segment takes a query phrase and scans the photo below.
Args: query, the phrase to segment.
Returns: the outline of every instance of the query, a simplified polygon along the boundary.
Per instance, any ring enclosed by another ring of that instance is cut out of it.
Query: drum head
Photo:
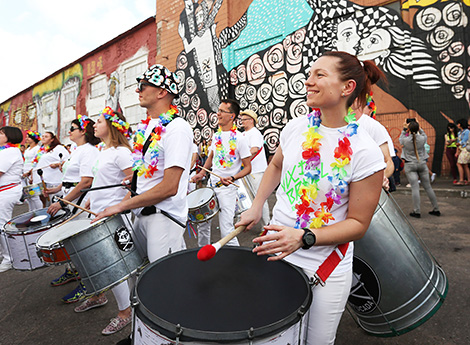
[[[47,229],[61,223],[71,216],[70,210],[66,209],[62,209],[57,212],[55,216],[51,216],[47,211],[47,208],[41,209],[25,213],[14,218],[5,224],[4,228],[5,232],[10,234],[21,233],[28,233],[37,231]]]
[[[38,246],[42,246],[47,247],[51,245],[62,241],[73,236],[94,226],[101,223],[99,222],[90,225],[91,219],[79,219],[77,220],[72,220],[66,224],[60,225],[50,230],[46,233],[41,236],[38,240]]]
[[[204,205],[206,203],[210,201],[214,194],[214,191],[210,188],[201,188],[195,190],[191,192],[187,195],[188,208],[193,208]]]
[[[197,260],[198,248],[179,252],[165,257],[153,263],[145,269],[139,278],[136,288],[136,298],[140,303],[139,307],[146,318],[155,323],[157,330],[171,338],[175,338],[176,325],[181,325],[183,332],[181,339],[191,339],[217,341],[231,341],[247,339],[249,330],[253,327],[253,336],[257,337],[270,335],[286,328],[299,321],[299,311],[306,312],[311,304],[311,291],[307,276],[299,269],[284,261],[267,262],[267,257],[254,255],[249,248],[233,247],[224,247],[211,260],[204,262]]]

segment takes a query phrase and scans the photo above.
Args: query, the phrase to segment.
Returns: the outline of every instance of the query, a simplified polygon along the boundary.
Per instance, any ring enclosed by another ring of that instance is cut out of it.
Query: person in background
[[[351,289],[352,275],[353,241],[360,239],[366,233],[378,202],[384,175],[385,162],[380,149],[367,133],[359,131],[353,115],[348,115],[348,109],[357,97],[364,103],[371,85],[384,75],[371,60],[361,62],[350,53],[336,52],[327,52],[313,63],[305,83],[307,91],[307,105],[315,110],[311,113],[291,120],[282,131],[279,146],[265,173],[252,207],[241,215],[241,220],[235,226],[246,225],[249,231],[261,218],[263,204],[278,185],[272,220],[264,229],[269,231],[267,235],[255,238],[253,242],[260,245],[252,250],[258,255],[277,254],[269,257],[268,261],[283,259],[303,269],[307,276],[316,282],[313,291],[313,301],[308,312],[307,345],[333,344],[336,336],[336,331]],[[322,263],[332,265],[332,271],[325,283],[317,279],[317,270]],[[342,259],[337,265],[327,259],[339,251]]]
[[[34,131],[28,130],[25,142],[28,146],[23,155],[24,159],[24,162],[22,179],[23,187],[34,184],[41,184],[41,180],[39,176],[36,171],[33,171],[33,159],[35,158],[40,147],[38,144],[40,142],[41,138],[39,133]],[[29,211],[32,211],[43,208],[43,203],[41,200],[39,195],[35,195],[32,197],[26,199],[29,209]]]
[[[428,213],[435,216],[441,216],[436,196],[431,186],[429,172],[426,161],[428,155],[425,149],[425,144],[427,140],[427,136],[422,129],[421,130],[419,124],[416,119],[404,123],[404,127],[399,139],[400,144],[403,145],[402,154],[402,158],[405,162],[404,171],[411,186],[412,192],[413,211],[410,213],[410,217],[421,218],[420,205],[420,200],[419,183],[419,179],[433,207],[433,209]]]
[[[395,156],[392,157],[392,160],[394,164],[394,172],[392,177],[394,182],[395,186],[401,186],[401,183],[400,174],[404,167],[404,163],[402,159],[397,155],[398,151],[395,147],[394,152],[395,150]]]
[[[260,131],[256,127],[258,114],[248,108],[240,113],[241,122],[244,129],[243,135],[246,139],[249,147],[250,148],[252,169],[250,174],[245,177],[255,189],[252,193],[256,194],[267,166],[266,155],[264,151],[264,138]],[[263,213],[262,220],[265,225],[269,223],[270,218],[268,202],[266,201],[263,206]]]
[[[445,135],[446,150],[445,152],[449,163],[450,169],[451,174],[453,178],[453,184],[457,184],[458,180],[457,157],[456,157],[458,137],[458,129],[455,123],[448,123],[447,127],[447,131]]]
[[[459,174],[459,181],[454,184],[458,186],[469,185],[470,183],[470,170],[468,165],[470,162],[470,152],[467,148],[468,143],[469,145],[470,131],[468,128],[468,123],[466,119],[461,119],[457,121],[457,126],[459,130],[457,148],[456,156],[458,157],[457,162],[457,166]]]
[[[1,230],[7,222],[12,219],[14,205],[20,200],[22,194],[21,179],[23,167],[23,158],[19,148],[20,144],[23,140],[23,134],[19,128],[8,126],[0,127],[0,196],[1,200],[0,215],[0,226]],[[4,272],[12,268],[12,263],[6,240],[6,234],[2,230],[0,233],[0,253],[3,257],[0,267],[0,272]]]

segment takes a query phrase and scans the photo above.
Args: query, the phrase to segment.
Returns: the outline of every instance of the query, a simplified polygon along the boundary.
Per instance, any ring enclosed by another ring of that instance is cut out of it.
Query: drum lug
[[[183,332],[182,328],[180,324],[177,324],[176,327],[175,338],[176,340],[175,345],[179,345],[180,344],[179,339],[181,335]]]
[[[310,279],[309,284],[313,287],[317,286],[318,285],[325,286],[326,283],[315,273],[314,277]]]
[[[249,344],[252,345],[253,343],[254,335],[254,331],[253,327],[251,327],[248,332],[248,334]]]

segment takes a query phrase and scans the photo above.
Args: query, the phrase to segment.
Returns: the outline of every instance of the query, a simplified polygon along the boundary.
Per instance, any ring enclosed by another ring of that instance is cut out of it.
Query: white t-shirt
[[[273,210],[273,217],[271,224],[285,225],[295,227],[297,218],[295,206],[300,201],[299,188],[303,179],[305,160],[302,159],[302,144],[305,140],[303,133],[307,132],[308,124],[307,116],[303,116],[290,121],[281,133],[280,142],[284,158],[282,167],[281,182],[276,194],[277,201]],[[327,226],[346,219],[348,211],[349,189],[349,183],[359,181],[385,168],[382,152],[366,132],[359,133],[348,138],[351,143],[352,155],[350,164],[345,166],[347,176],[342,180],[348,183],[341,195],[337,188],[336,193],[341,196],[341,205],[334,204],[330,211],[335,220],[330,220]],[[329,192],[332,186],[327,177],[333,176],[331,165],[334,161],[334,150],[338,145],[338,140],[344,136],[337,130],[344,128],[328,128],[321,125],[318,130],[319,134],[323,136],[319,153],[321,154],[319,189],[314,208],[319,206],[321,202],[326,201],[325,193]],[[331,254],[335,247],[333,244],[328,246],[315,246],[308,250],[300,249],[285,258],[289,262],[306,269],[316,271],[321,263]],[[351,241],[345,257],[333,272],[337,274],[346,272],[352,263],[353,245]]]
[[[6,185],[13,183],[20,183],[23,167],[23,158],[20,149],[15,147],[9,147],[0,151],[0,172],[4,173],[0,177],[0,187]]]
[[[112,147],[100,151],[96,160],[92,168],[92,172],[94,177],[93,181],[92,188],[121,183],[125,176],[123,170],[132,167],[133,161],[130,149],[121,146],[116,148]],[[90,208],[93,212],[98,213],[102,211],[107,207],[114,205],[122,201],[122,200],[128,192],[127,188],[118,187],[114,188],[104,189],[87,192],[90,199]]]
[[[216,147],[216,133],[213,137],[210,149],[213,153],[212,167],[212,171],[216,174],[222,177],[227,177],[232,176],[236,174],[240,171],[242,163],[242,159],[252,156],[251,155],[246,139],[239,131],[236,131],[236,142],[235,155],[232,166],[228,167],[224,167],[220,164],[217,156]],[[231,137],[231,131],[222,131],[221,136],[222,145],[224,148],[227,156],[228,156],[229,152],[229,141]],[[211,182],[215,185],[220,179],[214,175],[211,175]],[[225,160],[228,161],[228,159],[226,156]]]
[[[166,126],[165,133],[162,134],[161,140],[157,143],[159,156],[158,157],[157,170],[151,178],[138,177],[137,182],[137,193],[140,194],[150,189],[161,182],[164,174],[164,170],[173,167],[182,167],[184,170],[179,182],[178,193],[174,196],[166,199],[155,205],[159,209],[167,212],[185,224],[188,214],[188,210],[186,198],[188,183],[191,158],[192,153],[193,133],[189,124],[184,119],[177,117]],[[145,165],[149,164],[151,160],[151,149],[148,149],[144,157]],[[156,121],[150,121],[146,133],[146,137],[151,133],[155,125]]]
[[[70,155],[66,148],[61,145],[57,145],[54,149],[50,151],[45,153],[41,156],[39,161],[35,167],[42,169],[44,182],[50,184],[54,185],[58,185],[62,182],[63,172],[58,168],[52,168],[48,165],[52,164],[66,161]]]
[[[359,130],[365,130],[377,144],[379,146],[386,142],[388,146],[390,152],[390,156],[393,157],[395,156],[395,152],[393,142],[385,127],[381,123],[367,115],[368,114],[363,114],[357,122],[359,125]]]
[[[252,174],[264,172],[267,167],[267,162],[263,144],[264,144],[264,140],[263,136],[259,130],[255,126],[249,130],[242,133],[247,141],[249,148],[256,147],[261,150],[254,159],[251,160],[252,169],[251,172]]]
[[[25,150],[24,155],[24,160],[23,173],[27,173],[28,172],[33,168],[33,164],[32,162],[35,157],[36,157],[38,150],[39,152],[40,145],[36,145],[35,147],[31,148],[29,147]],[[38,176],[37,171],[33,171],[32,175],[33,177],[33,184],[36,184],[41,182],[39,175]]]
[[[62,168],[63,172],[63,182],[70,182],[75,183],[80,182],[82,177],[93,177],[92,168],[94,162],[99,153],[98,149],[94,146],[88,143],[86,143],[77,147],[71,154],[69,159],[65,162]]]

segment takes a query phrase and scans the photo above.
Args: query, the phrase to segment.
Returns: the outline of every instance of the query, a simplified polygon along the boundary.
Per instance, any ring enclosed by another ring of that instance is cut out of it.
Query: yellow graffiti
[[[401,5],[402,10],[407,10],[413,7],[426,7],[434,4],[440,2],[447,2],[450,0],[408,0],[404,2],[403,1],[402,6]],[[462,1],[465,5],[470,6],[470,0],[464,0]]]
[[[6,112],[10,109],[11,105],[11,101],[7,101],[7,102],[0,104],[0,113],[2,112]]]
[[[95,74],[103,69],[103,60],[101,55],[99,58],[98,56],[98,61],[92,60],[94,61],[89,62],[86,67],[87,67],[87,76],[90,76],[95,75]]]
[[[73,77],[78,77],[81,81],[83,78],[83,74],[82,65],[78,63],[72,67],[68,69],[63,72],[64,77],[64,81],[66,81]]]
[[[47,80],[40,84],[36,85],[33,89],[32,94],[33,98],[37,96],[40,98],[46,94],[51,92],[58,91],[63,87],[64,82],[73,77],[78,77],[81,81],[83,78],[83,73],[81,64],[78,63],[59,74],[47,79]]]

